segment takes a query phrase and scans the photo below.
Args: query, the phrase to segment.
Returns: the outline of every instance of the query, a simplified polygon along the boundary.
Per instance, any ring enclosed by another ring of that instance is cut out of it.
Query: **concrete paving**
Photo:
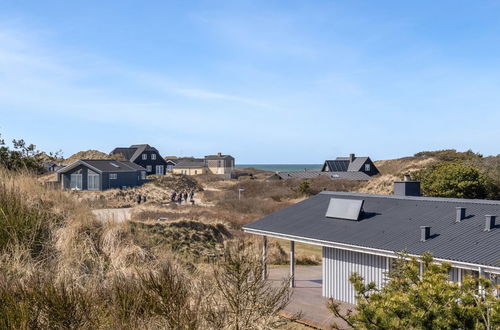
[[[332,313],[328,310],[327,305],[328,300],[322,296],[322,270],[321,266],[296,266],[295,270],[296,286],[293,290],[292,300],[284,311],[291,314],[302,313],[301,319],[312,325],[326,329],[330,329],[334,322],[341,329],[348,329],[347,324],[342,320],[334,317]],[[269,270],[269,280],[278,283],[289,276],[289,267],[278,268],[273,268]],[[347,304],[342,304],[342,309],[354,308],[354,306]]]

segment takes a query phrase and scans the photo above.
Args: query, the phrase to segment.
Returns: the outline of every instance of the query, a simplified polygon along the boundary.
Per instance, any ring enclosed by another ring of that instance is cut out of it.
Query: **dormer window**
[[[154,154],[151,154],[151,158],[152,160],[156,160],[156,154],[152,153]]]
[[[365,169],[365,172],[369,172],[370,170],[370,164],[366,164],[364,165]]]
[[[142,154],[142,160],[147,160],[147,154],[143,153],[145,154]]]

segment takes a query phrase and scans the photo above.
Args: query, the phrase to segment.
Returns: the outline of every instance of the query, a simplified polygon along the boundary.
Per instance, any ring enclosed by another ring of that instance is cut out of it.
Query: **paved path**
[[[293,290],[292,300],[285,310],[285,312],[293,314],[298,312],[302,313],[302,319],[318,326],[329,329],[334,321],[341,328],[348,328],[343,320],[334,318],[332,313],[327,308],[327,299],[322,296],[322,270],[321,266],[300,266],[295,269],[296,286]],[[274,268],[269,270],[269,280],[277,283],[283,279],[289,276],[289,267],[284,268]],[[352,305],[345,304],[343,307],[352,309]]]
[[[117,208],[115,209],[102,209],[92,210],[93,214],[99,219],[103,221],[111,221],[122,222],[127,221],[131,219],[131,208]]]

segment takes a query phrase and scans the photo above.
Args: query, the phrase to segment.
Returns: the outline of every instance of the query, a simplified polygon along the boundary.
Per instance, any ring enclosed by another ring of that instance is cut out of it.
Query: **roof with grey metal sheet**
[[[205,162],[203,161],[180,161],[173,167],[177,169],[184,168],[204,168],[205,166]]]
[[[205,156],[205,159],[210,160],[216,160],[230,158],[230,159],[234,159],[235,158],[230,155],[224,155],[220,154],[222,155],[209,155]]]
[[[500,201],[399,196],[333,192],[323,192],[308,199],[264,217],[252,223],[245,225],[243,229],[254,229],[272,233],[346,244],[395,252],[406,250],[410,254],[420,255],[427,251],[431,251],[435,257],[448,260],[500,267],[500,227],[499,223],[490,231],[485,231],[485,215],[500,215]],[[359,221],[352,221],[335,218],[326,218],[326,214],[331,198],[360,199],[364,200],[364,214]],[[420,242],[420,226],[431,226],[431,238],[424,242]],[[466,218],[460,222],[456,222],[456,207],[466,207]]]
[[[360,171],[365,163],[368,159],[368,157],[355,157],[354,159],[349,165],[347,170],[350,171]]]
[[[275,173],[282,179],[306,179],[315,178],[320,176],[324,176],[333,179],[341,179],[357,181],[361,181],[370,180],[371,178],[370,176],[362,172],[332,172],[310,171],[297,171],[293,172],[281,172]]]
[[[60,173],[64,173],[79,165],[82,165],[90,167],[100,172],[126,172],[145,171],[145,169],[139,165],[129,161],[105,160],[91,160],[81,159],[83,160],[78,160],[71,164],[65,167],[58,171]]]

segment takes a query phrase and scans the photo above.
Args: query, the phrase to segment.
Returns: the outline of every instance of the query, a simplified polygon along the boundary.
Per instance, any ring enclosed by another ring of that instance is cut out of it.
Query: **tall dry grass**
[[[91,329],[100,328],[127,329],[131,328],[152,329],[233,329],[232,319],[224,314],[230,307],[225,299],[226,293],[209,274],[224,273],[228,263],[212,264],[213,271],[207,273],[206,268],[181,259],[168,249],[157,248],[165,236],[175,232],[159,233],[157,227],[144,223],[143,235],[136,235],[138,229],[127,223],[102,222],[96,219],[87,207],[71,194],[47,189],[28,174],[11,173],[0,168],[0,329]],[[277,323],[275,311],[281,309],[287,302],[288,292],[284,289],[282,295],[267,296],[260,286],[256,286],[253,292],[232,292],[234,296],[253,304],[251,318],[264,326]],[[217,241],[223,250],[226,244],[223,235],[230,235],[222,224],[206,224],[207,228],[196,228],[201,224],[178,221],[170,225],[190,229],[188,238],[201,241]],[[243,283],[255,281],[254,275],[245,271],[257,267],[250,252],[241,251],[238,259],[248,263],[232,271]],[[259,312],[258,306],[264,307],[265,313]],[[210,304],[214,299],[218,302],[217,306]],[[209,231],[213,237],[203,236]],[[242,329],[252,328],[243,324]]]

